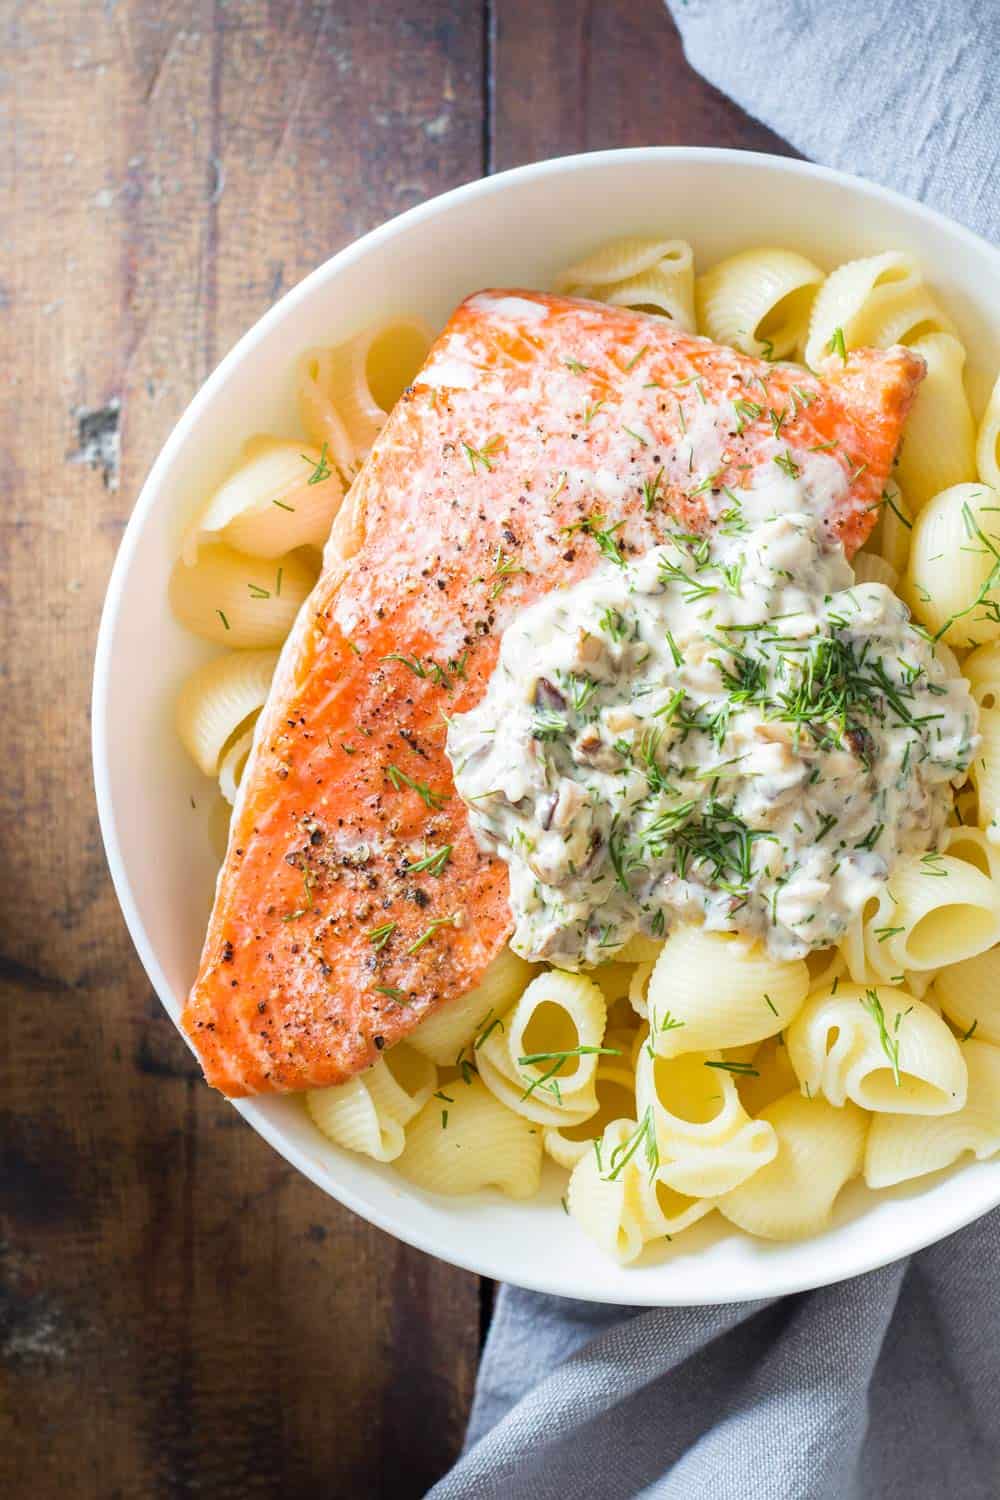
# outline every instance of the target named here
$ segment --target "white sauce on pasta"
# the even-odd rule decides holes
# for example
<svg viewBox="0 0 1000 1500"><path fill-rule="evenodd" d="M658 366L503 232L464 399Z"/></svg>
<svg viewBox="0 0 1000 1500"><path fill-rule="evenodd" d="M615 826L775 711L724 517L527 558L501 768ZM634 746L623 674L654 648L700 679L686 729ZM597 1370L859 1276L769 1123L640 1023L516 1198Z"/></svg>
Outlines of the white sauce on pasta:
<svg viewBox="0 0 1000 1500"><path fill-rule="evenodd" d="M575 970L607 960L637 931L661 937L677 919L763 938L773 956L790 959L835 942L871 897L880 894L899 855L933 848L944 827L953 786L962 782L976 748L976 712L964 680L950 673L896 596L880 583L854 584L852 569L821 523L845 481L828 456L791 451L789 465L757 470L752 488L722 502L711 535L680 534L628 564L614 552L592 575L527 607L505 633L487 693L477 707L451 721L447 742L456 782L479 842L508 863L516 952ZM709 409L692 446L697 467L708 461L722 415Z"/></svg>

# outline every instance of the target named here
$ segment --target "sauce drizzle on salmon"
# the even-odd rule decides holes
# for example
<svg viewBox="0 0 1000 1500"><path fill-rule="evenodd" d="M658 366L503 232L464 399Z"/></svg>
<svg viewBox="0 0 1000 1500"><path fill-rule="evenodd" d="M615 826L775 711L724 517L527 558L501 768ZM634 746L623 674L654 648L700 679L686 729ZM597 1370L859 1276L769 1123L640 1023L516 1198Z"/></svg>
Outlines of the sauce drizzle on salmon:
<svg viewBox="0 0 1000 1500"><path fill-rule="evenodd" d="M470 298L457 310L377 440L335 523L321 576L286 646L239 798L198 975L183 1017L211 1082L231 1096L333 1085L368 1065L438 1006L474 987L512 931L506 865L477 847L445 753L446 718L480 702L496 661L498 638L524 604L590 573L601 555L638 556L679 529L702 532L763 464L781 466L797 450L820 455L812 503L826 530L851 556L871 531L923 363L905 349L865 350L827 362L821 376L754 360L642 314L528 292L488 292Z"/></svg>

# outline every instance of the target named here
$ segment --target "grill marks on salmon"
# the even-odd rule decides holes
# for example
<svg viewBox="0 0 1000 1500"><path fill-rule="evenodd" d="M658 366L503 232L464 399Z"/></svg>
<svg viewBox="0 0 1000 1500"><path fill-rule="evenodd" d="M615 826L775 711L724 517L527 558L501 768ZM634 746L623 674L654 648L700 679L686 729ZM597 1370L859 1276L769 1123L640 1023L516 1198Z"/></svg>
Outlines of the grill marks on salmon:
<svg viewBox="0 0 1000 1500"><path fill-rule="evenodd" d="M639 554L680 528L700 531L782 451L819 451L842 471L823 521L851 555L869 534L923 366L905 349L859 351L828 364L821 376L755 361L642 314L528 292L489 292L460 306L386 424L335 522L321 576L286 645L238 802L199 969L183 1018L210 1082L231 1096L334 1085L368 1065L439 1006L474 987L512 932L506 865L477 848L444 751L446 717L479 701L496 661L499 635L523 605L590 572L604 553ZM733 419L720 434L707 415L723 401L733 404Z"/></svg>

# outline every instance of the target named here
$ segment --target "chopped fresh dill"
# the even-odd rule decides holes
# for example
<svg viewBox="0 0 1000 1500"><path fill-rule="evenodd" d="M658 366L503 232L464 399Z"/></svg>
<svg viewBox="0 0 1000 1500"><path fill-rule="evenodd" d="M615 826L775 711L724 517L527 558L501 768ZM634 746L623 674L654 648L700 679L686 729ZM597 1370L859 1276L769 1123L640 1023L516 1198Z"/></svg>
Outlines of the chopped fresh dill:
<svg viewBox="0 0 1000 1500"><path fill-rule="evenodd" d="M448 916L432 920L424 931L406 950L407 957L421 950L442 928L456 925L457 913L453 913Z"/></svg>
<svg viewBox="0 0 1000 1500"><path fill-rule="evenodd" d="M843 328L838 325L833 331L827 345L827 352L832 354L836 352L845 366L847 362L847 353Z"/></svg>
<svg viewBox="0 0 1000 1500"><path fill-rule="evenodd" d="M621 1056L620 1048L589 1045L580 1045L575 1048L529 1054L519 1057L517 1062L521 1066L526 1066L558 1059L563 1062L570 1058L591 1055L608 1055Z"/></svg>
<svg viewBox="0 0 1000 1500"><path fill-rule="evenodd" d="M899 1061L899 1032L902 1021L909 1012L912 1006L906 1012L896 1012L891 1033L877 989L869 988L859 1002L875 1021L881 1046L891 1066L894 1082L897 1089L901 1087L901 1081Z"/></svg>
<svg viewBox="0 0 1000 1500"><path fill-rule="evenodd" d="M790 453L786 450L785 454L773 456L773 461L783 472L793 479L799 478L801 474L801 469L793 460Z"/></svg>
<svg viewBox="0 0 1000 1500"><path fill-rule="evenodd" d="M646 1109L640 1122L630 1138L612 1151L607 1174L601 1173L606 1181L616 1181L641 1146L643 1148L650 1179L654 1178L660 1162L652 1105Z"/></svg>
<svg viewBox="0 0 1000 1500"><path fill-rule="evenodd" d="M311 486L328 480L334 472L333 466L328 462L328 444L324 441L318 461L305 454L300 455L305 462L309 465L312 471L307 480L307 484Z"/></svg>
<svg viewBox="0 0 1000 1500"><path fill-rule="evenodd" d="M417 862L406 865L406 873L411 874L425 872L434 876L440 876L451 857L453 846L449 844L433 852L426 854Z"/></svg>
<svg viewBox="0 0 1000 1500"><path fill-rule="evenodd" d="M639 350L623 367L624 372L628 372L632 370L642 357L647 351L649 345L643 345Z"/></svg>
<svg viewBox="0 0 1000 1500"><path fill-rule="evenodd" d="M562 534L569 535L581 532L591 537L603 555L621 567L625 567L625 560L620 549L620 545L615 539L615 534L625 524L622 520L605 529L605 516L594 514L562 528Z"/></svg>
<svg viewBox="0 0 1000 1500"><path fill-rule="evenodd" d="M390 921L369 931L368 936L375 950L380 951L388 942L395 931L398 924L394 921Z"/></svg>
<svg viewBox="0 0 1000 1500"><path fill-rule="evenodd" d="M481 447L477 448L465 440L461 440L461 444L469 463L472 474L476 474L480 465L487 471L492 471L492 464L491 459L500 443L501 439L499 435L494 435L485 442Z"/></svg>
<svg viewBox="0 0 1000 1500"><path fill-rule="evenodd" d="M524 567L517 564L513 558L507 557L502 548L498 545L494 560L494 568L488 579L493 584L490 597L495 600L505 589L513 576L527 571Z"/></svg>
<svg viewBox="0 0 1000 1500"><path fill-rule="evenodd" d="M498 1017L493 1017L492 1006L479 1023L472 1045L474 1050L478 1050L489 1038L496 1029L505 1032L504 1022Z"/></svg>
<svg viewBox="0 0 1000 1500"><path fill-rule="evenodd" d="M657 500L665 469L661 466L657 471L652 480L644 479L642 483L642 490L644 511L648 513L652 511Z"/></svg>
<svg viewBox="0 0 1000 1500"><path fill-rule="evenodd" d="M400 791L404 785L414 791L430 810L439 810L449 799L448 794L433 791L427 785L412 778L391 762L387 768L386 773L395 790Z"/></svg>

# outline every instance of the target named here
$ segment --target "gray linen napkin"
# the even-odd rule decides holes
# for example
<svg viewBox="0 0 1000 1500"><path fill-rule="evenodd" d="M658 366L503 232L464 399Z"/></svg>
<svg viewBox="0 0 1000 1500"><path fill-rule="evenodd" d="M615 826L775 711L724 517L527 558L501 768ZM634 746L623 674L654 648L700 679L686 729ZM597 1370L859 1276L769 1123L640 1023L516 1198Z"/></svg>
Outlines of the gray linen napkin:
<svg viewBox="0 0 1000 1500"><path fill-rule="evenodd" d="M1000 1254L1000 1211L909 1260L835 1286L773 1302L648 1311L593 1305L502 1287L481 1366L464 1457L431 1492L430 1500L576 1500L959 1500L1000 1500L1000 1303L995 1290ZM867 176L935 206L989 237L1000 233L1000 0L687 0L670 0L690 62L707 78L802 152L817 161Z"/></svg>
<svg viewBox="0 0 1000 1500"><path fill-rule="evenodd" d="M483 1357L464 1458L431 1492L432 1500L633 1500L996 1500L1000 1493L1000 1306L994 1289L1000 1256L1000 1212L908 1260L819 1291L769 1302L641 1311L581 1303L502 1287Z"/></svg>
<svg viewBox="0 0 1000 1500"><path fill-rule="evenodd" d="M810 159L878 182L939 209L990 239L1000 234L1000 0L735 0L669 0L690 63L712 83Z"/></svg>

